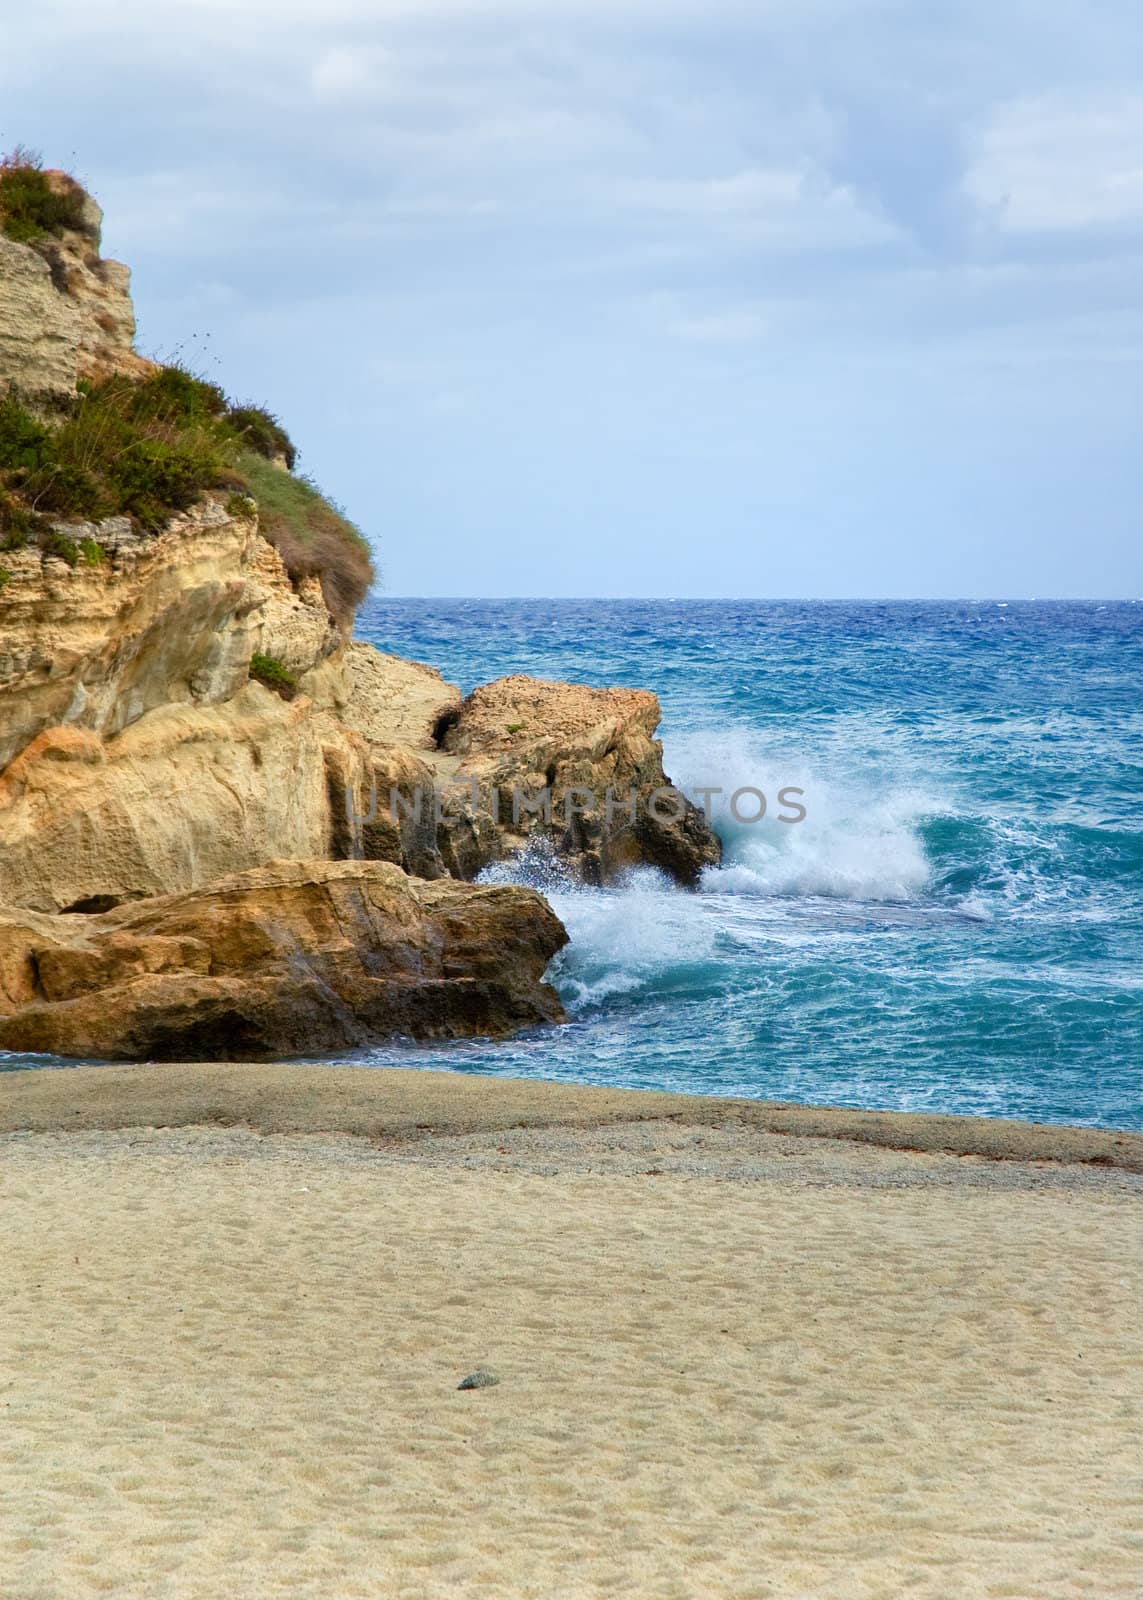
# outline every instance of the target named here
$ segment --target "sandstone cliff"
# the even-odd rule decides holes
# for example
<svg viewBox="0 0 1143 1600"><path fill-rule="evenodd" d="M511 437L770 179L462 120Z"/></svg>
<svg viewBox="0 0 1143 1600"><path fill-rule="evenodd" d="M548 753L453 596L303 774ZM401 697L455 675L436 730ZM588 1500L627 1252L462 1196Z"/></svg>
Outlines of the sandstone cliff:
<svg viewBox="0 0 1143 1600"><path fill-rule="evenodd" d="M12 384L27 394L68 397L74 393L77 380L102 378L114 373L137 374L151 366L134 352L135 318L129 289L130 273L126 265L100 257L102 213L96 202L64 173L51 171L43 175L53 189L75 193L74 224L31 245L0 236L0 390Z"/></svg>
<svg viewBox="0 0 1143 1600"><path fill-rule="evenodd" d="M34 548L5 556L11 576L0 604L0 902L49 912L196 888L274 857L387 859L425 877L470 877L541 833L582 882L606 883L632 864L653 863L688 885L717 857L718 844L698 813L681 802L650 804L665 782L653 694L510 679L479 689L466 701L433 670L345 639L312 579L294 584L251 517L229 515L219 498L208 498L155 537L140 534L123 518L91 528L106 556L95 565L74 565ZM250 662L260 654L283 663L296 685L290 700L250 678ZM547 799L533 812L514 803L547 787ZM392 807L394 789L409 803Z"/></svg>
<svg viewBox="0 0 1143 1600"><path fill-rule="evenodd" d="M300 531L281 530L247 494L211 488L174 515L113 515L98 522L50 521L19 510L29 480L0 459L2 560L0 587L0 1047L108 1055L253 1053L339 1048L387 1033L493 1031L559 1017L558 1005L539 980L564 935L549 911L527 891L482 891L457 884L541 836L574 877L597 884L645 862L692 886L719 846L701 815L679 797L666 800L655 696L509 677L463 696L436 671L351 640L351 602L361 569L356 546L333 582L322 566L344 529L308 486L298 486ZM126 271L98 261L99 211L84 197L80 223L38 250L0 240L0 375L26 392L74 389L77 373L137 372ZM208 420L226 397L187 376L162 372L115 394L120 408L158 384ZM230 410L225 416L265 432L269 457L285 436L268 413ZM253 476L278 510L291 475L264 464Z"/></svg>

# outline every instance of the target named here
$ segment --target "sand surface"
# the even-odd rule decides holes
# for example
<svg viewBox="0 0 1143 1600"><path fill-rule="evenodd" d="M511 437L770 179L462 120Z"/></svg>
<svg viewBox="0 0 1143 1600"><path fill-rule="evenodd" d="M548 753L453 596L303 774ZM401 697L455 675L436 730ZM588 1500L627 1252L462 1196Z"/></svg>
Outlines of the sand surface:
<svg viewBox="0 0 1143 1600"><path fill-rule="evenodd" d="M881 1118L877 1145L850 1131L834 1138L768 1130L734 1111L665 1096L608 1098L426 1073L346 1075L341 1120L373 1120L372 1138L335 1131L256 1131L257 1122L305 1121L307 1069L134 1069L133 1107L117 1130L107 1070L0 1075L0 1126L0 1158L0 1593L8 1600L105 1595L205 1600L567 1596L1132 1597L1143 1594L1142 1186L1131 1135L1079 1138L1085 1164L1057 1159L1067 1137L1013 1126L943 1128L943 1144L990 1145L987 1155L887 1148L937 1133ZM260 1096L252 1127L180 1125L197 1107L203 1122L230 1122ZM459 1393L459 1379L481 1367L499 1375L498 1386ZM329 1086L308 1096L331 1129L338 1097Z"/></svg>

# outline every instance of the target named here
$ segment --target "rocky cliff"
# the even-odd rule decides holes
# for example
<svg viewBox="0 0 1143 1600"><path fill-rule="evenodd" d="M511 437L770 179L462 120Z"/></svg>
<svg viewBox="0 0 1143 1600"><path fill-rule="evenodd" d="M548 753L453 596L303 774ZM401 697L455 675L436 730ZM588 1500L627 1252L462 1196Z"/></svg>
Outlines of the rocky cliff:
<svg viewBox="0 0 1143 1600"><path fill-rule="evenodd" d="M50 171L42 175L48 188L72 202L66 214L68 223L36 238L34 243L19 242L0 233L0 389L14 384L26 394L66 398L74 394L77 380L103 378L114 373L139 374L151 366L134 351L135 324L128 267L100 256L102 212L92 197L63 172ZM4 205L0 184L0 214Z"/></svg>
<svg viewBox="0 0 1143 1600"><path fill-rule="evenodd" d="M508 678L463 697L435 671L354 641L341 587L322 569L322 545L277 537L256 501L222 483L160 519L128 512L92 522L42 518L27 497L33 479L0 437L0 504L9 528L0 556L0 1018L0 1046L122 1056L336 1049L390 1032L498 1031L559 1016L542 971L564 936L531 892L465 889L458 882L541 837L574 877L601 884L632 865L650 862L689 886L718 855L717 839L681 796L666 799L654 695ZM98 261L98 210L83 197L83 227L65 230L46 253L0 240L0 374L26 392L73 386L78 371L135 373L148 391L157 382L133 351L126 274ZM215 392L174 375L181 403L213 407ZM289 475L275 467L268 482L275 502Z"/></svg>

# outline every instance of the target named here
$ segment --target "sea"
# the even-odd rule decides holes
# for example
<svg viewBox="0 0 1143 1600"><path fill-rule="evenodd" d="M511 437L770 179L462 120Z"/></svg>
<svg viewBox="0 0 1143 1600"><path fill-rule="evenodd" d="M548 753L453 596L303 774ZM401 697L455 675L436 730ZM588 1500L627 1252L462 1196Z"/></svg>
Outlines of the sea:
<svg viewBox="0 0 1143 1600"><path fill-rule="evenodd" d="M725 853L691 893L644 869L608 889L573 888L541 852L489 877L532 884L546 892L572 938L549 970L571 1022L505 1042L388 1046L361 1058L376 1063L843 1106L963 1113L1143 1130L1143 603L1014 601L906 602L411 599L380 597L365 603L356 631L381 649L431 663L465 690L507 673L654 689L661 701L665 771L687 792L701 790Z"/></svg>
<svg viewBox="0 0 1143 1600"><path fill-rule="evenodd" d="M511 1040L387 1045L360 1054L360 1062L841 1106L970 1114L1143 1130L1143 603L1010 601L904 602L415 599L373 596L358 614L357 634L384 650L432 664L464 689L509 673L653 689L661 701L665 771L683 790L704 796L724 857L692 893L643 868L607 889L574 887L541 850L489 870L489 880L528 883L546 893L571 937L548 971L570 1020ZM57 1063L48 1058L5 1055L0 1070Z"/></svg>

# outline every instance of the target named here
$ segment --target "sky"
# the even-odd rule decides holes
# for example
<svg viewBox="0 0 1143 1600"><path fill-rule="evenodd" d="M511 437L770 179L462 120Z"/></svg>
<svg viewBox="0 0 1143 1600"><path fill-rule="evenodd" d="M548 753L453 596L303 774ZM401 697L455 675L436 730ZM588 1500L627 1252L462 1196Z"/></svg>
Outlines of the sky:
<svg viewBox="0 0 1143 1600"><path fill-rule="evenodd" d="M24 142L83 179L105 208L104 252L131 264L141 350L189 365L283 418L310 473L371 537L387 594L503 596L1143 597L1143 14L1137 0L151 0L40 0L0 18L0 146Z"/></svg>

